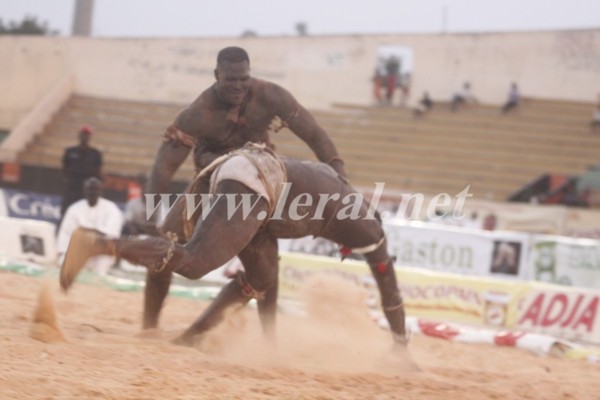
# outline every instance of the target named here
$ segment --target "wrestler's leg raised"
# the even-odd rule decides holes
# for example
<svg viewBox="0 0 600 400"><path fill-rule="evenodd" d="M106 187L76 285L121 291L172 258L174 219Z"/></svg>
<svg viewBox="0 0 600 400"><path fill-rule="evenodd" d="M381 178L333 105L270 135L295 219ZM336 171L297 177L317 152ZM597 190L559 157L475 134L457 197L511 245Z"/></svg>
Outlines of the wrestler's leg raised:
<svg viewBox="0 0 600 400"><path fill-rule="evenodd" d="M268 204L264 198L257 199L255 192L238 182L226 180L220 183L217 188L217 193L252 194L252 204L256 203L246 216L241 207L233 211L230 203L225 196L218 198L206 218L198 223L190 240L184 245L162 238L154 237L142 239L125 238L109 239L88 231L77 231L73 236L62 267L60 277L61 286L66 290L73 282L76 276L90 256L102 254L115 255L137 265L142 265L157 273L175 272L189 279L199 279L207 273L223 264L241 252L250 242L265 220L257 216L267 216Z"/></svg>

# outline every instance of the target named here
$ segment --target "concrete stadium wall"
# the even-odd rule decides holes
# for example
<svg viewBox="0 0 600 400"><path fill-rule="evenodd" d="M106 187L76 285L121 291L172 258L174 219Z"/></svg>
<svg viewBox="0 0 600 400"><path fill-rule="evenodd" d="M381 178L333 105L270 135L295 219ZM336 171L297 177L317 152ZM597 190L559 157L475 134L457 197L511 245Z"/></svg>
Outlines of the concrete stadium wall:
<svg viewBox="0 0 600 400"><path fill-rule="evenodd" d="M427 89L435 100L448 100L466 79L472 83L474 94L485 103L499 104L504 102L510 81L519 82L523 96L593 102L597 100L600 90L600 29L593 30L513 33L386 35L350 35L346 36L183 39L110 39L42 37L0 37L0 128L11 129L56 82L71 73L76 80L76 92L92 96L161 102L188 103L213 81L216 54L221 47L240 44L250 52L253 75L277 82L287 88L308 108L326 108L334 102L368 104L373 101L371 81L380 46L391 45L411 48L414 54L412 103Z"/></svg>

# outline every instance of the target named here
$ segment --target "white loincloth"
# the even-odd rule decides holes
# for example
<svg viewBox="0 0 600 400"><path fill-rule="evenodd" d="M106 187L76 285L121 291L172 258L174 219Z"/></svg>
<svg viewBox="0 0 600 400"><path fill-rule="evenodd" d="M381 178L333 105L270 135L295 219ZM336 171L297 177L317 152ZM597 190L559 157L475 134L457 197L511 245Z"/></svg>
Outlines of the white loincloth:
<svg viewBox="0 0 600 400"><path fill-rule="evenodd" d="M279 158L271 153L260 148L254 148L248 146L231 154L229 158L215 169L211 176L210 183L210 193L214 193L218 184L224 180L233 180L243 184L258 194L266 199L269 204L270 214L274 210L282 190L282 184L287 180L285 167Z"/></svg>

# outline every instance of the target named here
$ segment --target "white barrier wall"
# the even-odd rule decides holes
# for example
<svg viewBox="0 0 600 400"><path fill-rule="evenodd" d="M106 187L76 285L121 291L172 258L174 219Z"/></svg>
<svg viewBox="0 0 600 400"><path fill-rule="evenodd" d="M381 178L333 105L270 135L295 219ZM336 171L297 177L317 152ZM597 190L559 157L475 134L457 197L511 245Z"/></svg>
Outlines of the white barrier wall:
<svg viewBox="0 0 600 400"><path fill-rule="evenodd" d="M213 81L216 54L220 48L231 45L243 46L250 52L254 75L281 83L310 108L328 107L333 102L372 103L372 80L380 47L396 46L412 50L413 58L412 92L414 100L427 89L435 99L448 99L465 80L472 82L474 92L483 102L499 104L505 101L509 85L513 81L519 82L523 95L533 97L566 99L590 102L596 101L600 84L600 28L596 30L465 34L350 35L345 36L167 39L113 39L7 36L0 37L0 89L4 95L0 98L0 128L12 128L57 81L68 73L77 79L77 92L91 96L177 103L188 103Z"/></svg>
<svg viewBox="0 0 600 400"><path fill-rule="evenodd" d="M527 267L529 235L513 232L490 232L472 229L456 228L417 223L406 223L399 221L388 221L384 226L388 241L388 250L392 256L396 257L398 265L426 268L432 270L469 275L494 276L524 280L528 279L529 271Z"/></svg>
<svg viewBox="0 0 600 400"><path fill-rule="evenodd" d="M389 253L396 258L396 265L422 268L427 270L473 276L492 277L517 281L533 280L577 287L600 289L600 240L581 239L506 231L489 231L402 220L384 220ZM54 227L60 219L60 197L10 189L0 189L0 215L17 219L45 221ZM281 250L335 257L339 257L338 245L321 238L304 237L300 239L279 241Z"/></svg>
<svg viewBox="0 0 600 400"><path fill-rule="evenodd" d="M384 220L384 229L386 233L389 253L396 258L396 265L410 267L415 267L437 272L459 274L467 276L491 277L523 282L531 280L600 290L600 240L580 239L505 231L488 231L416 222ZM334 257L339 257L338 246L323 239L305 238L283 241L280 246L281 250Z"/></svg>
<svg viewBox="0 0 600 400"><path fill-rule="evenodd" d="M600 241L588 239L576 239L559 236L540 236L532 237L531 271L535 280L562 284L563 285L595 288L600 289Z"/></svg>

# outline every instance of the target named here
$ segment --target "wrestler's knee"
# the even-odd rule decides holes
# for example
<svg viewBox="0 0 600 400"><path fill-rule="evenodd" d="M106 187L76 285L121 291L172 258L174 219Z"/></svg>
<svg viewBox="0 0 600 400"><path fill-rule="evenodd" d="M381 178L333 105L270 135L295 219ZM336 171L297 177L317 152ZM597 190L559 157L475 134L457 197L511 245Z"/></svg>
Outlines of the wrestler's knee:
<svg viewBox="0 0 600 400"><path fill-rule="evenodd" d="M237 278L243 290L247 296L259 299L263 297L265 292L277 285L277 273L266 272L247 274L239 270Z"/></svg>
<svg viewBox="0 0 600 400"><path fill-rule="evenodd" d="M147 281L158 282L170 282L172 278L172 272L168 270L165 269L161 271L157 271L152 269L148 269L146 277Z"/></svg>
<svg viewBox="0 0 600 400"><path fill-rule="evenodd" d="M182 244L185 243L185 240L182 228L179 226L163 221L157 225L157 231L160 236L169 240L174 240L178 243Z"/></svg>
<svg viewBox="0 0 600 400"><path fill-rule="evenodd" d="M166 238L170 238L176 235L179 242L182 242L184 239L184 232L183 223L184 225L183 213L185 205L179 198L171 209L160 222L157 223L157 230L160 235Z"/></svg>
<svg viewBox="0 0 600 400"><path fill-rule="evenodd" d="M248 281L252 286L256 290L262 292L266 291L272 287L277 284L277 274L265 273L257 275L255 274L249 277L248 276Z"/></svg>
<svg viewBox="0 0 600 400"><path fill-rule="evenodd" d="M181 253L174 257L175 262L171 265L172 269L176 267L176 272L181 275L188 279L193 280L197 280L203 277L207 272L197 258L192 256L184 249Z"/></svg>

